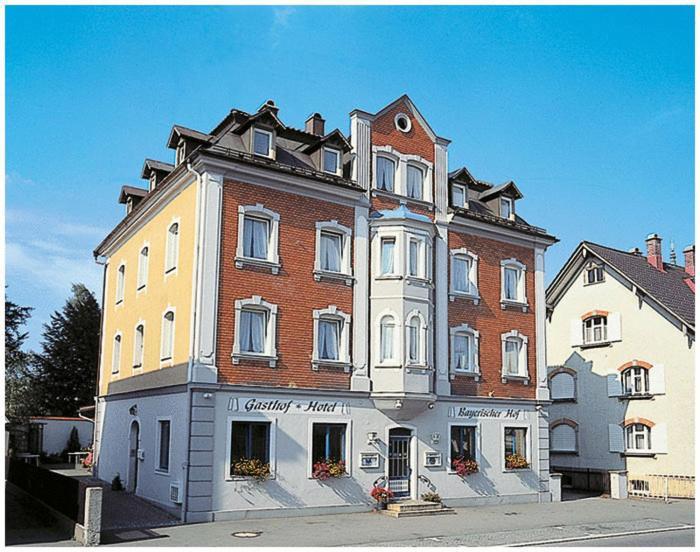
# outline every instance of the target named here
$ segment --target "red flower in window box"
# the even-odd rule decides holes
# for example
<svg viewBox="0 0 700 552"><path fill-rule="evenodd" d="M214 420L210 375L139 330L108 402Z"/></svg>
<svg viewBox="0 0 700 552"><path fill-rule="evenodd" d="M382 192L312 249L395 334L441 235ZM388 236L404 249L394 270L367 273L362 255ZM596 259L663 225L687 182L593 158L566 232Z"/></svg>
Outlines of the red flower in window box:
<svg viewBox="0 0 700 552"><path fill-rule="evenodd" d="M452 466L455 472L461 477L465 477L471 474L478 472L478 466L477 461L461 456L452 461Z"/></svg>
<svg viewBox="0 0 700 552"><path fill-rule="evenodd" d="M326 480L330 478L336 478L345 475L346 470L344 461L340 460L324 459L325 460L320 460L313 464L312 477L319 480Z"/></svg>

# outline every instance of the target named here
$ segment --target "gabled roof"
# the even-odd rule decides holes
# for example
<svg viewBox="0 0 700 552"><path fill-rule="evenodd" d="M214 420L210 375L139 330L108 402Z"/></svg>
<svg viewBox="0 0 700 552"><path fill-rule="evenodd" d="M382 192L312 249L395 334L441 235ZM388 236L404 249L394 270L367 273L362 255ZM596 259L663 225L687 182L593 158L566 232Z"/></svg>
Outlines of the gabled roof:
<svg viewBox="0 0 700 552"><path fill-rule="evenodd" d="M314 151L327 143L333 142L341 146L344 151L349 151L353 148L350 143L340 130L336 128L331 132L322 137L314 143L310 144L303 152L308 153Z"/></svg>
<svg viewBox="0 0 700 552"><path fill-rule="evenodd" d="M143 166L142 170L141 177L146 179L150 177L150 171L161 171L166 173L170 173L175 168L173 164L168 163L160 161L150 159L146 159Z"/></svg>
<svg viewBox="0 0 700 552"><path fill-rule="evenodd" d="M478 182L477 180L466 167L462 167L448 173L449 180L462 181L470 182L474 184Z"/></svg>
<svg viewBox="0 0 700 552"><path fill-rule="evenodd" d="M184 137L204 143L209 141L214 137L210 135L178 125L174 125L168 140L167 147L171 148L175 148L179 141L180 137Z"/></svg>
<svg viewBox="0 0 700 552"><path fill-rule="evenodd" d="M585 262L582 252L593 255L622 275L641 292L656 301L672 315L694 331L694 306L695 294L686 281L691 278L683 268L673 264L664 263L664 273L650 265L646 257L638 254L630 253L583 240L547 289L548 306L555 307L566 288L565 284L578 274L581 265Z"/></svg>
<svg viewBox="0 0 700 552"><path fill-rule="evenodd" d="M497 195L501 195L507 191L512 191L515 198L520 200L523 196L513 181L509 181L500 185L492 187L480 193L479 198L482 202L483 201L487 200Z"/></svg>
<svg viewBox="0 0 700 552"><path fill-rule="evenodd" d="M119 204L125 204L129 196L133 197L142 198L148 194L148 190L140 188L127 185L123 185L121 189L119 197Z"/></svg>

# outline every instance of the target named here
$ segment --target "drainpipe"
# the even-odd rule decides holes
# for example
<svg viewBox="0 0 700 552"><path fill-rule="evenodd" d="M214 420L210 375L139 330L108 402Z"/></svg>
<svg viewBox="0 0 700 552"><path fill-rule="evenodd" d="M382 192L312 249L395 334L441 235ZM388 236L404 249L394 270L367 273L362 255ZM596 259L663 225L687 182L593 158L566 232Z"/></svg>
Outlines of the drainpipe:
<svg viewBox="0 0 700 552"><path fill-rule="evenodd" d="M100 387L102 351L104 330L104 319L105 315L104 311L106 287L107 265L106 258L95 254L94 257L96 264L103 266L103 272L101 306L101 321L98 339L98 349L97 374L95 386L95 395L94 399L95 413L95 420L88 420L93 422L93 466L94 477L99 478L99 466L97 461L99 456L97 449L96 433L97 429L96 421L98 414ZM78 417L84 418L79 410Z"/></svg>

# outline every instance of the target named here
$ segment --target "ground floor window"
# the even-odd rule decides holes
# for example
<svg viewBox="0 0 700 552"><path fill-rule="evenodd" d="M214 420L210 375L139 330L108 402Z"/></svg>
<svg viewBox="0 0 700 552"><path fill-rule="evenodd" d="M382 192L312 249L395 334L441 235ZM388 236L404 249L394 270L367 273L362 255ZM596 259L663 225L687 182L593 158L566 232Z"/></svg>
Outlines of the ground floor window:
<svg viewBox="0 0 700 552"><path fill-rule="evenodd" d="M312 427L312 453L311 457L312 477L323 480L333 477L340 477L346 473L346 424L330 423L315 423Z"/></svg>
<svg viewBox="0 0 700 552"><path fill-rule="evenodd" d="M169 472L170 452L170 442L171 424L170 420L158 420L158 441L159 445L158 466L158 471Z"/></svg>
<svg viewBox="0 0 700 552"><path fill-rule="evenodd" d="M451 426L451 464L458 459L463 459L476 460L476 427L472 426Z"/></svg>
<svg viewBox="0 0 700 552"><path fill-rule="evenodd" d="M504 459L506 469L520 469L528 467L527 454L527 428L520 428L506 427L504 430Z"/></svg>
<svg viewBox="0 0 700 552"><path fill-rule="evenodd" d="M240 476L267 477L269 474L270 422L253 422L233 421L231 427L231 475Z"/></svg>

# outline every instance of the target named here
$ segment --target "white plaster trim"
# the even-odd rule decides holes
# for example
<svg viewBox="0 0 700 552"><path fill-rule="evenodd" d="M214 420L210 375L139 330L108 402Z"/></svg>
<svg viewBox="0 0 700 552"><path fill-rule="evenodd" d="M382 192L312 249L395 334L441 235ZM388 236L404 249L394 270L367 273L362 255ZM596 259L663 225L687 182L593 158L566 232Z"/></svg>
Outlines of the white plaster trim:
<svg viewBox="0 0 700 552"><path fill-rule="evenodd" d="M176 313L176 308L168 304L167 308L161 313L161 329L160 352L160 361L161 367L164 365L172 364L175 352L174 349L176 341L175 338L177 314ZM171 341L169 345L170 349L170 355L166 356L164 354L164 339L163 341L166 320L165 316L171 312L173 315L172 326Z"/></svg>
<svg viewBox="0 0 700 552"><path fill-rule="evenodd" d="M146 324L144 320L140 319L134 326L134 333L132 363L132 371L137 372L141 372L143 369L143 367L145 348ZM137 341L138 327L143 326L142 344L140 358L137 358Z"/></svg>
<svg viewBox="0 0 700 552"><path fill-rule="evenodd" d="M180 217L173 217L167 225L165 234L164 277L164 281L168 276L177 274L179 263L179 246L181 237L182 227L180 220ZM174 252L171 253L170 237L171 233L170 230L174 224L177 224L177 233L173 243ZM174 261L169 267L169 262L171 255Z"/></svg>
<svg viewBox="0 0 700 552"><path fill-rule="evenodd" d="M394 311L390 309L384 309L375 317L376 323L377 339L374 340L376 362L374 366L383 367L395 367L400 366L401 358L401 328L400 319ZM381 361L381 325L382 319L386 316L392 317L393 330L392 357Z"/></svg>
<svg viewBox="0 0 700 552"><path fill-rule="evenodd" d="M368 348L369 322L369 242L368 208L357 206L354 212L355 229L354 242L354 270L358 280L353 290L353 323L352 357L354 365L351 381L351 389L357 391L369 391L370 385L368 374L369 352Z"/></svg>
<svg viewBox="0 0 700 552"><path fill-rule="evenodd" d="M394 124L397 130L403 133L407 133L411 131L412 125L411 119L403 112L400 112L395 115L394 120ZM401 128L399 124L399 119L403 119L406 123L406 128Z"/></svg>
<svg viewBox="0 0 700 552"><path fill-rule="evenodd" d="M269 423L269 433L268 454L270 471L270 475L269 479L275 479L277 470L276 439L278 421L276 417L269 418L260 413L249 413L227 417L226 460L224 467L224 481L247 481L251 478L240 476L231 476L231 468L232 428L232 422L265 422Z"/></svg>
<svg viewBox="0 0 700 552"><path fill-rule="evenodd" d="M471 427L475 428L475 459L479 467L479 470L482 471L484 466L482 454L482 445L481 441L482 427L482 423L474 420L465 420L463 421L448 421L447 428L448 426L447 434L445 437L445 441L446 449L445 453L447 473L456 475L456 473L452 467L451 448L451 435L452 427Z"/></svg>
<svg viewBox="0 0 700 552"><path fill-rule="evenodd" d="M274 304L266 302L259 296L254 295L250 298L236 300L234 304L235 306L235 321L234 342L232 354L232 359L234 364L239 364L241 359L264 360L268 362L270 367L275 367L277 360L276 337L278 307ZM267 329L264 350L262 354L242 352L240 348L240 313L246 306L257 310L266 311L267 315Z"/></svg>
<svg viewBox="0 0 700 552"><path fill-rule="evenodd" d="M521 422L504 422L501 426L500 430L501 440L501 470L505 473L516 473L528 471L534 471L532 463L532 447L531 443L533 430L532 424ZM505 467L505 428L525 428L527 431L527 436L525 441L526 451L526 459L529 465L528 468L509 470Z"/></svg>
<svg viewBox="0 0 700 552"><path fill-rule="evenodd" d="M116 271L115 294L115 305L123 305L125 296L126 282L126 268L127 264L125 260L121 259ZM123 267L123 271L121 270Z"/></svg>
<svg viewBox="0 0 700 552"><path fill-rule="evenodd" d="M351 247L352 239L352 229L338 223L336 219L328 221L316 222L316 242L314 268L314 276L317 281L321 280L323 277L338 278L345 280L351 286L352 282ZM341 268L340 272L327 271L321 268L321 236L323 232L331 233L340 236L341 240Z"/></svg>
<svg viewBox="0 0 700 552"><path fill-rule="evenodd" d="M123 340L123 336L122 332L118 330L114 335L112 341L112 358L111 375L116 375L120 374L121 370L121 363ZM119 341L119 354L115 356L116 342Z"/></svg>
<svg viewBox="0 0 700 552"><path fill-rule="evenodd" d="M405 154L397 150L391 146L372 146L372 188L376 190L383 191L378 187L377 180L377 157L384 157L393 161L395 165L394 184L392 192L397 195L405 197L408 201L421 201L432 204L433 200L432 181L433 183L433 172L434 168L433 163L420 156L411 154ZM411 164L422 170L423 174L423 193L421 198L415 200L407 196L407 165Z"/></svg>
<svg viewBox="0 0 700 552"><path fill-rule="evenodd" d="M268 158L275 159L275 133L257 126L252 126L250 129L250 153L255 156ZM256 152L254 147L255 137L256 132L262 133L267 135L269 139L268 146L268 154L263 154Z"/></svg>
<svg viewBox="0 0 700 552"><path fill-rule="evenodd" d="M142 244L138 251L137 270L137 274L136 291L137 295L147 292L146 291L148 283L149 270L151 251L150 242L146 239ZM141 262L143 249L146 248L147 252L145 265L143 268Z"/></svg>
<svg viewBox="0 0 700 552"><path fill-rule="evenodd" d="M450 327L450 363L452 375L474 375L477 382L480 376L479 349L480 332L466 324ZM456 362L455 347L454 343L455 339L459 335L466 335L471 337L473 348L471 358L469 359L470 369L466 370L456 368Z"/></svg>
<svg viewBox="0 0 700 552"><path fill-rule="evenodd" d="M417 309L413 309L407 314L405 322L405 360L404 365L407 367L427 369L430 368L428 358L428 325L422 312ZM410 324L412 320L416 315L419 319L418 336L418 357L417 362L410 362Z"/></svg>
<svg viewBox="0 0 700 552"><path fill-rule="evenodd" d="M474 304L478 305L480 301L478 282L478 266L479 256L463 247L450 250L450 300L461 297L473 300ZM454 265L456 259L463 259L469 262L468 284L470 289L466 292L455 289L453 276L455 272Z"/></svg>
<svg viewBox="0 0 700 552"><path fill-rule="evenodd" d="M239 205L238 210L238 227L237 246L235 260L236 267L241 268L246 264L259 265L272 267L272 274L278 274L280 265L279 258L279 226L280 218L279 214L269 209L265 208L263 204L258 204L252 205ZM248 258L244 254L244 222L246 216L265 219L268 223L268 232L267 259Z"/></svg>
<svg viewBox="0 0 700 552"><path fill-rule="evenodd" d="M342 152L336 148L328 147L322 147L322 160L323 168L324 172L338 176L342 176ZM336 155L336 171L330 171L326 169L325 164L325 152L330 152Z"/></svg>
<svg viewBox="0 0 700 552"><path fill-rule="evenodd" d="M529 376L527 362L528 357L527 352L528 337L516 330L512 330L501 334L502 350L502 366L501 371L503 384L508 379L522 379L524 384L529 383ZM506 341L509 339L515 338L520 340L521 342L520 352L518 360L518 375L506 374L505 367L505 353Z"/></svg>
<svg viewBox="0 0 700 552"><path fill-rule="evenodd" d="M337 366L341 367L348 373L351 365L350 350L351 316L338 309L335 305L330 305L326 308L313 310L313 338L312 369L318 370L320 366ZM340 322L339 348L337 361L319 359L318 350L319 323L322 319L333 320Z"/></svg>
<svg viewBox="0 0 700 552"><path fill-rule="evenodd" d="M511 305L523 307L527 308L526 281L526 273L527 269L526 265L514 258L501 260L500 264L501 268L501 297L502 309L504 305ZM506 299L505 294L505 272L506 268L510 268L516 270L519 274L518 278L517 293L518 297L516 300Z"/></svg>

